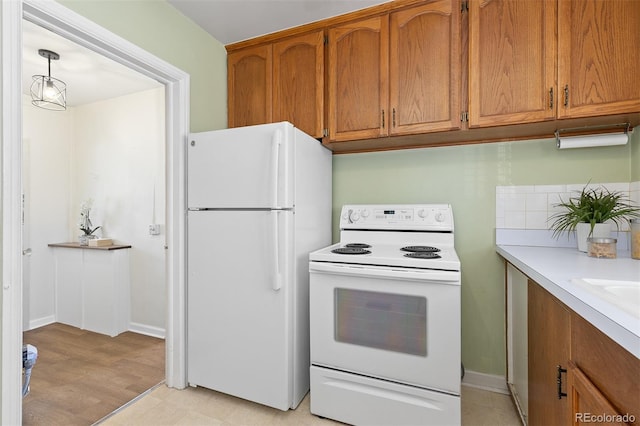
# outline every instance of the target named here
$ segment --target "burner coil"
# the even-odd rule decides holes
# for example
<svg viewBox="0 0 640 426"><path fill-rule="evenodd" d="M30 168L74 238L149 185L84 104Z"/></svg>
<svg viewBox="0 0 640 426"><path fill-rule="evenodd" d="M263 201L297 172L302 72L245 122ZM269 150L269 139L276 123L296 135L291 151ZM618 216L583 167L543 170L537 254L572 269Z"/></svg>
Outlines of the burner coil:
<svg viewBox="0 0 640 426"><path fill-rule="evenodd" d="M332 253L338 254L355 255L360 255L369 254L372 252L371 251L358 247L341 247L332 250Z"/></svg>
<svg viewBox="0 0 640 426"><path fill-rule="evenodd" d="M438 252L441 250L435 247L429 246L415 245L417 246L407 246L400 249L404 251L416 253L433 253Z"/></svg>

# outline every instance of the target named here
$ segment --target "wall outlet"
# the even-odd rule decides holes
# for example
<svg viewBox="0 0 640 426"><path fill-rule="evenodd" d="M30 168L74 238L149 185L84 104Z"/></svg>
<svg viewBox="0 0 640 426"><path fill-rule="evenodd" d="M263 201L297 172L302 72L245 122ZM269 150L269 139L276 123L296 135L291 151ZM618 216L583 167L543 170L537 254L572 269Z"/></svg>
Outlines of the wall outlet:
<svg viewBox="0 0 640 426"><path fill-rule="evenodd" d="M149 227L149 234L152 235L159 235L160 233L160 225L158 224L150 224Z"/></svg>

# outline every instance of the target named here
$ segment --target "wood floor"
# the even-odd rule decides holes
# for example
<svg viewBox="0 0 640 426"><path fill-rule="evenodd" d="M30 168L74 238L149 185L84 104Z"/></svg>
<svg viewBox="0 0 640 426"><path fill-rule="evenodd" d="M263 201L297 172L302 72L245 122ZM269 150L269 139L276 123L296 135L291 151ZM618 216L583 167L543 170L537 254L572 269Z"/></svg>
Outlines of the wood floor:
<svg viewBox="0 0 640 426"><path fill-rule="evenodd" d="M125 332L114 338L56 323L23 333L24 343L37 346L38 358L32 372L30 392L23 400L23 426L35 425L91 425L165 379L165 349L164 340L129 332Z"/></svg>

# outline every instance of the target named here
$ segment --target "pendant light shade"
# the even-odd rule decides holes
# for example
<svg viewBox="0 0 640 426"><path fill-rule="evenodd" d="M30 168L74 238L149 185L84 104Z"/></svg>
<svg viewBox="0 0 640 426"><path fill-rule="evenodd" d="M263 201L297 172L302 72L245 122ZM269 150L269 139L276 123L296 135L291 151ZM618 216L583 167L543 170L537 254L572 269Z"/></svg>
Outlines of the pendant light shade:
<svg viewBox="0 0 640 426"><path fill-rule="evenodd" d="M66 110L66 84L61 80L51 77L51 60L57 60L61 57L57 53L41 48L38 52L40 56L47 58L48 62L48 75L34 75L30 91L32 99L32 104L38 107L51 110L62 111Z"/></svg>

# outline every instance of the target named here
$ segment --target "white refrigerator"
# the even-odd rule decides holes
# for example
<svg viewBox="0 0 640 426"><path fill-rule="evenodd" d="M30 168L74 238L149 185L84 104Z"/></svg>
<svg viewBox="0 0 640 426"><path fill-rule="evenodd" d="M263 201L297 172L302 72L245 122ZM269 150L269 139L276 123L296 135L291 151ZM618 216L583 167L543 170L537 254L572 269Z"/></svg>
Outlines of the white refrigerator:
<svg viewBox="0 0 640 426"><path fill-rule="evenodd" d="M208 388L283 410L295 408L309 390L309 374L308 253L331 244L331 219L332 163L331 152L314 139L286 122L191 134L187 153L187 373L189 385Z"/></svg>

